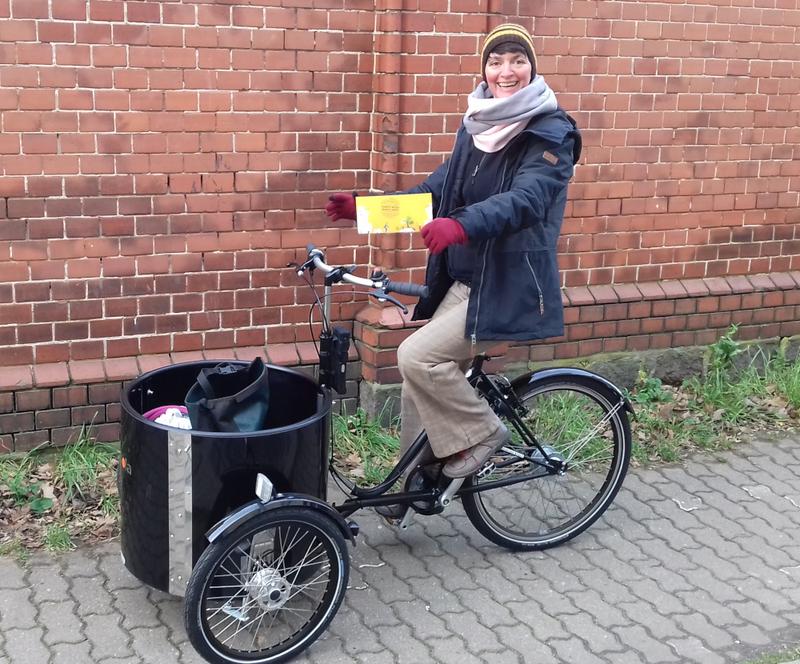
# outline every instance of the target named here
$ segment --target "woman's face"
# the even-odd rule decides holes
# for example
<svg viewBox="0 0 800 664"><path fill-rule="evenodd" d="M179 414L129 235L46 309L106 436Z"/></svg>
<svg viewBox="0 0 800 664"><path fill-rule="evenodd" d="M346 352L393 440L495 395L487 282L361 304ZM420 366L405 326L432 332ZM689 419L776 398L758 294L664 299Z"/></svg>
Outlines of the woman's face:
<svg viewBox="0 0 800 664"><path fill-rule="evenodd" d="M491 95L495 98L509 97L523 88L531 82L532 65L525 54L516 52L497 54L493 52L488 57L485 68L485 78Z"/></svg>

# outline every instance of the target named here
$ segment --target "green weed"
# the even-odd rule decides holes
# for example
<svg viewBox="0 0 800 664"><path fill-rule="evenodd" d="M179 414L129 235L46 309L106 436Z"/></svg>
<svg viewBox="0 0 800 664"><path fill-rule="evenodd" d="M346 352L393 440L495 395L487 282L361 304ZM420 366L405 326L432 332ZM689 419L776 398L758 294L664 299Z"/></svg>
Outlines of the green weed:
<svg viewBox="0 0 800 664"><path fill-rule="evenodd" d="M53 500L42 495L42 484L34 478L36 467L39 461L39 454L37 450L32 450L23 456L0 460L0 495L6 495L10 497L16 507L28 506L33 513L40 514L50 510L53 506Z"/></svg>
<svg viewBox="0 0 800 664"><path fill-rule="evenodd" d="M796 661L796 660L800 659L800 647L795 647L781 652L764 655L754 660L749 660L745 664L783 664Z"/></svg>
<svg viewBox="0 0 800 664"><path fill-rule="evenodd" d="M371 421L360 407L353 415L334 415L333 422L335 456L341 470L360 482L362 480L371 485L379 483L384 479L395 463L399 448L399 443L396 433L396 421L387 429L380 425L381 417Z"/></svg>
<svg viewBox="0 0 800 664"><path fill-rule="evenodd" d="M55 523L47 526L44 535L44 544L46 549L53 552L61 552L73 549L74 547L70 534L65 524L61 523Z"/></svg>
<svg viewBox="0 0 800 664"><path fill-rule="evenodd" d="M96 493L99 485L99 476L102 471L109 468L118 454L117 450L111 445L94 442L84 428L76 442L69 445L64 448L56 464L55 476L62 484L69 500L77 496L83 498Z"/></svg>
<svg viewBox="0 0 800 664"><path fill-rule="evenodd" d="M636 408L634 459L642 463L649 461L676 461L689 452L697 449L715 451L729 448L745 428L797 422L800 408L800 359L790 362L786 360L785 345L772 358L759 350L743 368L737 368L734 358L743 352L744 345L735 341L736 326L732 326L716 343L709 347L707 371L704 376L687 380L680 388L665 387L655 378L642 374L630 397Z"/></svg>
<svg viewBox="0 0 800 664"><path fill-rule="evenodd" d="M30 552L19 539L15 538L10 540L0 543L0 557L11 557L21 564L26 564L30 557Z"/></svg>

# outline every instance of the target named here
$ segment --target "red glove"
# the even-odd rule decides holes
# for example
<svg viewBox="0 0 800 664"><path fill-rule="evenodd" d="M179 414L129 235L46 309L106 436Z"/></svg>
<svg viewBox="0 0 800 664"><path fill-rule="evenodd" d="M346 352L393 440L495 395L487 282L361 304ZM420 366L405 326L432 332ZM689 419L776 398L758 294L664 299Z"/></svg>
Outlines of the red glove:
<svg viewBox="0 0 800 664"><path fill-rule="evenodd" d="M426 246L434 255L439 254L452 244L465 244L469 240L463 227L457 220L450 218L436 218L424 225L420 231Z"/></svg>
<svg viewBox="0 0 800 664"><path fill-rule="evenodd" d="M355 199L352 194L344 193L334 193L329 198L329 202L325 207L325 213L335 221L342 219L356 219L356 210Z"/></svg>

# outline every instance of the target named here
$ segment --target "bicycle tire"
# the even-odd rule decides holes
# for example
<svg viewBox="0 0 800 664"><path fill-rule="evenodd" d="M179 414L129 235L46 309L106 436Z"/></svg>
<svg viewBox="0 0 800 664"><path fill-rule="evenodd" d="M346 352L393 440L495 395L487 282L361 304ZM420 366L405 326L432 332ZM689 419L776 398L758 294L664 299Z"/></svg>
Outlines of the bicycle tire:
<svg viewBox="0 0 800 664"><path fill-rule="evenodd" d="M629 463L632 443L629 419L619 396L600 383L589 378L558 376L531 383L518 391L517 396L525 411L524 421L536 439L549 452L569 461L564 475L550 473L534 462L521 462L507 452L500 451L494 458L496 468L484 477L471 476L465 484L465 491L522 473L531 475L530 479L504 487L490 488L482 492L463 493L462 500L466 515L479 532L494 543L513 550L542 550L559 545L579 535L595 522L611 504L623 482ZM510 447L542 461L541 454L525 446L510 422L505 421L513 435Z"/></svg>
<svg viewBox="0 0 800 664"><path fill-rule="evenodd" d="M349 556L344 539L338 527L322 514L300 508L282 508L255 516L227 535L210 544L199 558L188 583L184 603L184 624L191 643L200 655L213 664L276 664L294 657L307 648L322 634L339 609L346 590L349 573Z"/></svg>

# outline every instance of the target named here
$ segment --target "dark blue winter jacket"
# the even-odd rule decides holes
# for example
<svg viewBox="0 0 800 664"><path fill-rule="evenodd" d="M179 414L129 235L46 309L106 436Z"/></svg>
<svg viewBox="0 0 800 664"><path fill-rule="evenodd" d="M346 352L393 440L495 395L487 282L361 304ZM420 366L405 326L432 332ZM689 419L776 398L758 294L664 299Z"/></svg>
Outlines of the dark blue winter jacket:
<svg viewBox="0 0 800 664"><path fill-rule="evenodd" d="M465 335L473 340L529 340L558 336L563 333L563 311L556 251L567 195L567 185L581 151L581 138L573 119L561 109L549 114L533 118L524 131L506 146L498 167L496 193L476 204L454 209L454 200L460 190L472 139L463 127L459 130L452 156L422 183L407 193L431 192L436 217L453 217L462 224L471 243L475 243L478 257L471 284ZM433 315L452 283L443 254L429 256L426 277L429 295L418 302L413 319L426 319Z"/></svg>

